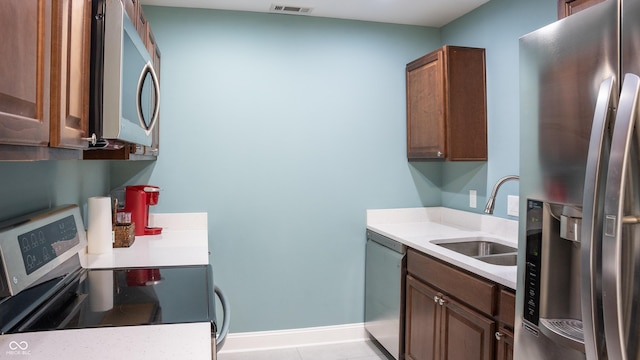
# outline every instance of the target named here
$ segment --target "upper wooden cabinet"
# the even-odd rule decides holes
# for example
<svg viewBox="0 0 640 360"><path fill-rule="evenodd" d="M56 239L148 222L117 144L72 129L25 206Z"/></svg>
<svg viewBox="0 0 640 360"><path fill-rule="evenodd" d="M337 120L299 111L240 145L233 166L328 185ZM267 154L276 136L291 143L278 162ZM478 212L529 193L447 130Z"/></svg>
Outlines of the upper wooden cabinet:
<svg viewBox="0 0 640 360"><path fill-rule="evenodd" d="M127 14L133 23L135 25L136 25L136 21L139 8L139 1L137 0L122 0L126 14ZM137 30L137 25L136 28Z"/></svg>
<svg viewBox="0 0 640 360"><path fill-rule="evenodd" d="M89 75L90 65L91 4L90 0L54 0L54 10L57 15L53 17L53 38L52 55L54 68L52 72L52 88L50 146L55 147L86 149L88 145L86 138L88 138L89 97L90 91Z"/></svg>
<svg viewBox="0 0 640 360"><path fill-rule="evenodd" d="M0 39L0 160L78 159L82 157L81 149L87 148L88 116L90 35L90 0L6 0L0 2L0 28L4 34L11 34Z"/></svg>
<svg viewBox="0 0 640 360"><path fill-rule="evenodd" d="M4 35L0 37L0 144L47 146L49 141L50 84L51 66L51 27L52 14L51 1L41 0L2 0L0 4L0 28Z"/></svg>
<svg viewBox="0 0 640 360"><path fill-rule="evenodd" d="M444 46L406 65L407 117L407 155L409 160L446 159L455 161L476 160L487 160L487 134L485 64L485 50L478 48Z"/></svg>
<svg viewBox="0 0 640 360"><path fill-rule="evenodd" d="M558 0L558 19L561 19L583 10L587 8L597 4L606 1L604 0Z"/></svg>

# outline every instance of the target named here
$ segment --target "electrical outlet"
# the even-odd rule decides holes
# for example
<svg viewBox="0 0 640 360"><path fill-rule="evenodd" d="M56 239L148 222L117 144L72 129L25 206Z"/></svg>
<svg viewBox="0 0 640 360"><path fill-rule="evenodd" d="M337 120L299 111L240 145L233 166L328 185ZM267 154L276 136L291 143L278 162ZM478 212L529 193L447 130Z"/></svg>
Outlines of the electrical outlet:
<svg viewBox="0 0 640 360"><path fill-rule="evenodd" d="M507 214L511 216L515 216L515 217L519 216L519 196L517 196L509 195L507 199L508 200L507 209Z"/></svg>
<svg viewBox="0 0 640 360"><path fill-rule="evenodd" d="M477 191L475 190L469 190L469 207L472 208L476 208L477 206Z"/></svg>

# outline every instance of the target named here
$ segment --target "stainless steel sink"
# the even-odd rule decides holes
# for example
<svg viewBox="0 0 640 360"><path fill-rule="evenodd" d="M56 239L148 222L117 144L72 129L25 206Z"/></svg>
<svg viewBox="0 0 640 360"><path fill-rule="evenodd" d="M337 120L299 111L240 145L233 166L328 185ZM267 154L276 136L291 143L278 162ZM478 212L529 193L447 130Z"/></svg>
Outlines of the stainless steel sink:
<svg viewBox="0 0 640 360"><path fill-rule="evenodd" d="M517 265L517 254L513 253L508 253L510 254L505 254L493 255L481 257L474 257L477 259L484 262L496 265L507 266L513 266Z"/></svg>
<svg viewBox="0 0 640 360"><path fill-rule="evenodd" d="M463 238L452 240L445 240L434 242L434 244L490 264L506 266L516 266L517 248L502 244L491 238L485 237L472 237L470 238Z"/></svg>

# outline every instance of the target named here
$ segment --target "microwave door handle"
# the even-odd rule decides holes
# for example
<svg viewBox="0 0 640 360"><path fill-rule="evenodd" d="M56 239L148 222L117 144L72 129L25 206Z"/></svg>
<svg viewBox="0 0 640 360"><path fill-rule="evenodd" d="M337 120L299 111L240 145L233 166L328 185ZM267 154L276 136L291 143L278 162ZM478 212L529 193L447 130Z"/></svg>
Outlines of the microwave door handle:
<svg viewBox="0 0 640 360"><path fill-rule="evenodd" d="M160 97L159 81L150 61L148 61L143 68L140 75L137 88L137 105L138 119L142 128L145 130L146 135L149 135L152 131L157 121L159 115ZM147 74L150 74L154 91L155 101L151 120L148 126L145 121L144 115L142 111L142 88Z"/></svg>
<svg viewBox="0 0 640 360"><path fill-rule="evenodd" d="M150 62L148 63L154 90L155 98L154 106L152 116L151 122L149 128L148 133L150 133L156 125L159 116L160 104L160 85L159 80L154 68Z"/></svg>
<svg viewBox="0 0 640 360"><path fill-rule="evenodd" d="M583 209L583 217L581 233L581 270L584 275L581 277L582 307L582 317L586 358L590 360L599 359L604 352L598 339L598 334L602 328L600 311L598 305L596 282L597 276L600 272L598 261L600 255L602 206L601 193L604 180L602 175L606 170L605 155L608 151L610 138L608 129L612 118L614 79L611 77L604 80L600 86L596 103L590 138L584 186Z"/></svg>
<svg viewBox="0 0 640 360"><path fill-rule="evenodd" d="M630 216L625 216L625 200L629 193L627 187L635 185L630 181L630 176L636 176L630 173L631 161L631 154L634 131L637 115L638 97L640 90L640 78L633 74L626 74L623 82L611 145L608 170L606 182L602 248L602 293L604 324L607 351L610 359L628 359L627 348L627 335L624 328L625 321L622 307L623 303L622 267L622 237L623 227L637 222L637 213Z"/></svg>

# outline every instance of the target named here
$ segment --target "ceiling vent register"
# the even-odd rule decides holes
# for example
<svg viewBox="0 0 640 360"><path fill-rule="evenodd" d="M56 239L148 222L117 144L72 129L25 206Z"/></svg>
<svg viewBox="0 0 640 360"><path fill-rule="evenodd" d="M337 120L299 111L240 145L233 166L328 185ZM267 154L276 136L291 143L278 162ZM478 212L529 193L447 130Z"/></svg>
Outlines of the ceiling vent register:
<svg viewBox="0 0 640 360"><path fill-rule="evenodd" d="M309 14L313 9L314 8L308 7L304 7L285 5L279 5L273 4L270 9L271 12L279 13L296 14Z"/></svg>

